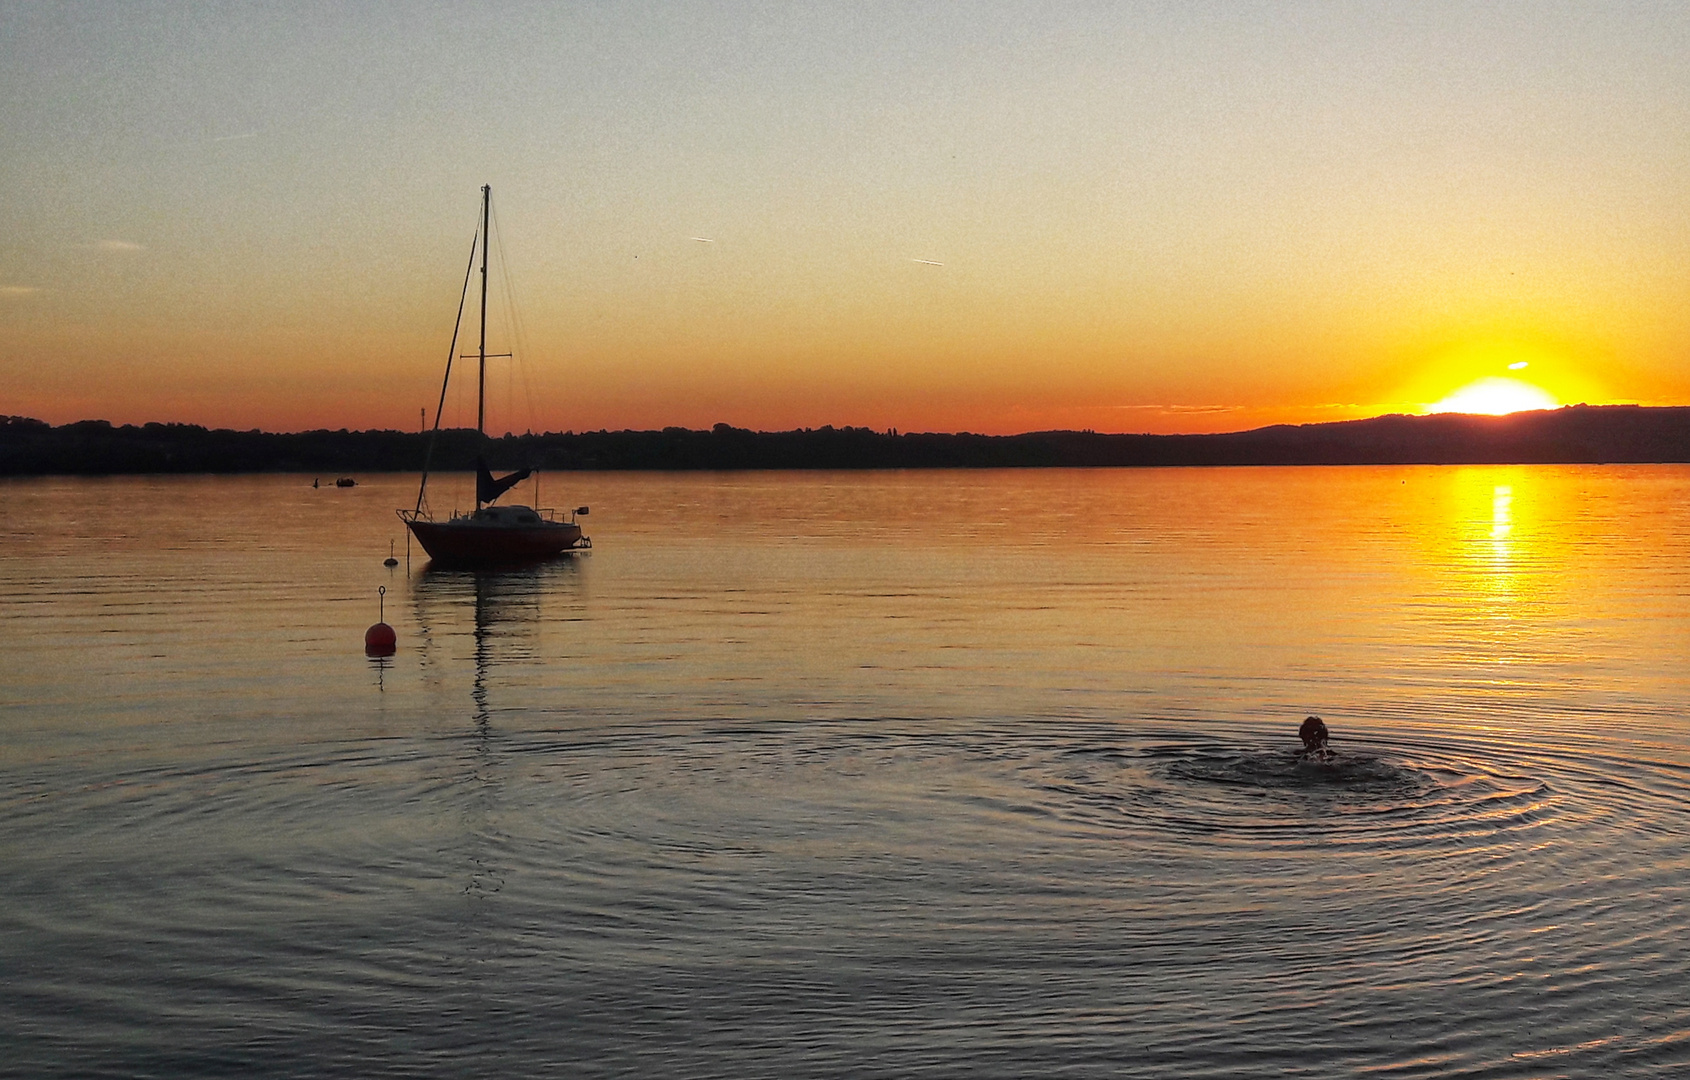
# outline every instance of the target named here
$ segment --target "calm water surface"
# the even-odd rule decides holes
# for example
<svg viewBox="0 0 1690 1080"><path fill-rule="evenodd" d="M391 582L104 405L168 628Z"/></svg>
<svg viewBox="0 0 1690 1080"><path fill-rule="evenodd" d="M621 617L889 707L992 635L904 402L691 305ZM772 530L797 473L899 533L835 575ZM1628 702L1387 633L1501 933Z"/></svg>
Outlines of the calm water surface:
<svg viewBox="0 0 1690 1080"><path fill-rule="evenodd" d="M0 1072L13 1076L1670 1076L1690 1064L1690 468L1456 468L547 476L545 502L590 503L594 551L540 568L496 574L434 571L406 548L393 509L415 498L410 476L313 491L309 476L0 482ZM1340 754L1330 768L1296 761L1294 729L1309 711L1328 719ZM401 647L388 662L361 655L380 587Z"/></svg>

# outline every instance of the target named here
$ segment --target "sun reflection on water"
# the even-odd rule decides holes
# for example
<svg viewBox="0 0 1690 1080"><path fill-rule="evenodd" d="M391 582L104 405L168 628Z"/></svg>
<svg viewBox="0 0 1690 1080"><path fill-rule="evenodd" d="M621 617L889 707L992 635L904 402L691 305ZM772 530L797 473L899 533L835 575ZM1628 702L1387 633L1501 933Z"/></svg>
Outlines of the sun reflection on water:
<svg viewBox="0 0 1690 1080"><path fill-rule="evenodd" d="M1602 548L1593 546L1603 530L1590 527L1605 508L1590 503L1589 476L1573 469L1554 471L1518 466L1469 466L1443 473L1442 506L1422 517L1427 576L1420 580L1421 633L1434 696L1463 699L1481 731L1559 708L1587 693L1587 651L1613 589L1625 586L1605 570Z"/></svg>
<svg viewBox="0 0 1690 1080"><path fill-rule="evenodd" d="M1544 494L1529 477L1507 467L1472 467L1451 476L1443 510L1427 519L1427 542L1432 552L1443 550L1438 562L1447 568L1444 586L1473 619L1510 618L1509 607L1531 594L1534 581L1547 558L1553 562L1553 553L1544 548L1549 538L1542 528L1544 514L1554 509L1543 504Z"/></svg>
<svg viewBox="0 0 1690 1080"><path fill-rule="evenodd" d="M1492 521L1491 536L1494 562L1505 563L1510 554L1509 538L1513 527L1512 505L1513 499L1512 486L1499 485L1493 488L1492 497Z"/></svg>
<svg viewBox="0 0 1690 1080"><path fill-rule="evenodd" d="M1482 545L1477 550L1482 552L1475 595L1483 600L1483 610L1474 614L1492 624L1512 622L1517 616L1516 607L1520 599L1517 593L1519 570L1514 561L1514 497L1512 484L1494 484L1490 493L1490 525L1488 549Z"/></svg>

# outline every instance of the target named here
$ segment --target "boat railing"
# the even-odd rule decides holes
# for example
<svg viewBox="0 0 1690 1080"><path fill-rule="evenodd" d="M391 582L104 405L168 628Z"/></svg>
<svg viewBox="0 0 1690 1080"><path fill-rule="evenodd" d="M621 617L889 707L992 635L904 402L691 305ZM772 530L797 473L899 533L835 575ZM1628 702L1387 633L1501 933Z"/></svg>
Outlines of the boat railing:
<svg viewBox="0 0 1690 1080"><path fill-rule="evenodd" d="M589 507L583 506L564 510L549 507L541 508L534 508L536 513L540 515L546 520L557 523L577 524L577 516L586 516L589 512Z"/></svg>
<svg viewBox="0 0 1690 1080"><path fill-rule="evenodd" d="M588 508L580 507L566 510L550 507L533 507L528 508L544 521L554 524L577 524L576 516L586 514ZM402 508L395 511L401 519L407 521L431 521L435 519L429 512L406 508ZM453 520L472 517L474 512L454 508L446 520Z"/></svg>

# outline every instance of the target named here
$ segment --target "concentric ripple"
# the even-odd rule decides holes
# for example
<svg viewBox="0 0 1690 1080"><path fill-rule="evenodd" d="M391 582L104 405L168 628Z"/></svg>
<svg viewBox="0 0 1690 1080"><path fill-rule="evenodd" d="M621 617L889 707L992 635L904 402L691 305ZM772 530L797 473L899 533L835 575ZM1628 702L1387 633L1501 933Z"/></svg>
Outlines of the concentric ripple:
<svg viewBox="0 0 1690 1080"><path fill-rule="evenodd" d="M466 1076L567 1058L573 1075L835 1076L933 1071L1005 1077L1044 1067L1100 1077L1131 1061L1142 1075L1233 1075L1263 1068L1513 1075L1550 1061L1558 1071L1639 1073L1690 1062L1686 937L1687 789L1682 763L1642 752L1591 756L1519 741L1348 735L1330 766L1299 761L1283 734L1241 724L858 721L766 724L676 721L635 728L554 725L532 715L526 728L308 745L269 757L209 756L191 768L148 767L102 780L70 765L2 795L19 834L8 859L6 1027L32 1032L17 1060L33 1075L92 1074L107 1057L156 1073L322 1071L341 1054L364 1075L409 1075L421 1045ZM503 1057L463 1057L492 1015L505 1035ZM221 1015L268 1017L268 1034L206 1023L213 1002ZM415 1031L409 1051L369 1041L379 1027Z"/></svg>
<svg viewBox="0 0 1690 1080"><path fill-rule="evenodd" d="M1288 747L1265 748L1242 732L1240 741L1219 740L1207 735L1174 741L1149 738L1136 745L1105 752L1075 752L1057 791L1072 802L1064 810L1095 820L1116 813L1147 836L1200 837L1213 841L1237 835L1301 835L1327 843L1404 845L1447 842L1450 838L1549 822L1561 806L1543 764L1509 758L1504 747L1475 755L1469 747L1350 740L1326 762L1308 760Z"/></svg>

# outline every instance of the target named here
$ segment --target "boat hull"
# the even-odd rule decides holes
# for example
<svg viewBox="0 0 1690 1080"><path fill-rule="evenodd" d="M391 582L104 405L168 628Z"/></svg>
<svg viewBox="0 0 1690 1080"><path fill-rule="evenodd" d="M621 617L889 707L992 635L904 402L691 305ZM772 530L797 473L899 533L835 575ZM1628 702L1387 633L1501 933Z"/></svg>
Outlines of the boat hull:
<svg viewBox="0 0 1690 1080"><path fill-rule="evenodd" d="M574 523L548 522L526 525L488 524L458 517L446 523L407 519L406 524L430 558L438 562L456 565L504 565L545 560L582 546L582 530Z"/></svg>

